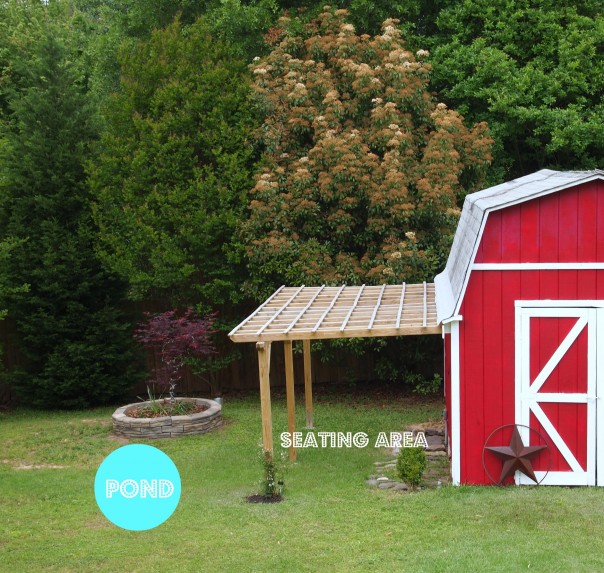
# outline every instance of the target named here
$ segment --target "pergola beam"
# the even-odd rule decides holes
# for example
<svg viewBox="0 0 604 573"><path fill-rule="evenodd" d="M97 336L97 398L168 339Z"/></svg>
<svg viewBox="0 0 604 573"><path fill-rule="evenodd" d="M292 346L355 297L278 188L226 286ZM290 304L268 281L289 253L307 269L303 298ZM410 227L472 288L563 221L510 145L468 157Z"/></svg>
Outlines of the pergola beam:
<svg viewBox="0 0 604 573"><path fill-rule="evenodd" d="M303 340L303 347L304 369L305 399L306 421L306 429L314 429L313 409L312 386L311 346L311 340Z"/></svg>
<svg viewBox="0 0 604 573"><path fill-rule="evenodd" d="M295 431L295 382L294 377L293 354L292 341L284 341L285 368L286 384L286 395L288 415L288 431L290 435L292 439ZM293 438L292 443L289 448L289 458L292 462L296 460L296 449L293 445Z"/></svg>
<svg viewBox="0 0 604 573"><path fill-rule="evenodd" d="M270 388L270 366L271 342L258 342L256 345L258 356L260 387L262 426L263 448L266 453L273 454L272 419Z"/></svg>

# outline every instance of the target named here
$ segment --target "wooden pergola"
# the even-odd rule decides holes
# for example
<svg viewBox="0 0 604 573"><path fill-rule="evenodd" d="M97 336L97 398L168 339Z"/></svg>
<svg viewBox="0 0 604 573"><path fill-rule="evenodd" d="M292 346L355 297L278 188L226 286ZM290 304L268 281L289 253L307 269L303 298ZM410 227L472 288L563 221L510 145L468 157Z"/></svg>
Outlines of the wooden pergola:
<svg viewBox="0 0 604 573"><path fill-rule="evenodd" d="M281 287L248 317L228 334L234 342L255 342L258 354L264 451L273 452L272 421L269 374L272 341L283 341L285 358L286 391L288 415L288 432L295 432L295 407L293 353L293 341L302 340L303 345L306 419L308 429L313 427L311 353L311 341L321 339L401 336L407 335L440 334L441 330L437 320L434 283L410 284L371 286L360 286ZM293 445L290 449L290 459L296 459L296 451Z"/></svg>

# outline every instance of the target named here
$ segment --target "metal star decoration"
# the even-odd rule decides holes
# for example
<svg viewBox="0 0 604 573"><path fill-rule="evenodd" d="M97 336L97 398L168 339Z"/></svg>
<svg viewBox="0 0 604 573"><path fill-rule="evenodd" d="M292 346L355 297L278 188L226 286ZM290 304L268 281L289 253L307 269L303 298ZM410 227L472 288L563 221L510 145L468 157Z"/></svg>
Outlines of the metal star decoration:
<svg viewBox="0 0 604 573"><path fill-rule="evenodd" d="M546 445L536 446L524 446L517 426L514 426L511 439L509 446L498 446L485 448L504 461L499 480L497 485L500 485L508 476L513 475L516 470L518 470L536 482L538 481L536 477L530 460L536 456L543 450L547 449Z"/></svg>

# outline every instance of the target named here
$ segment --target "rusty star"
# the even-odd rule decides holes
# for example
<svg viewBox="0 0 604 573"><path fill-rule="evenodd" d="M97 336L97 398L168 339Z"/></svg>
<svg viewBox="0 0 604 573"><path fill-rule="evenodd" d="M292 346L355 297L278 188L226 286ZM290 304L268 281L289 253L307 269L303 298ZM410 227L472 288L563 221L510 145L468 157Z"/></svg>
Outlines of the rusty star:
<svg viewBox="0 0 604 573"><path fill-rule="evenodd" d="M518 470L536 482L538 481L536 477L530 460L536 456L543 450L547 449L546 445L536 446L524 446L517 426L514 426L511 440L509 446L498 446L485 448L504 461L498 484L499 485L509 476Z"/></svg>

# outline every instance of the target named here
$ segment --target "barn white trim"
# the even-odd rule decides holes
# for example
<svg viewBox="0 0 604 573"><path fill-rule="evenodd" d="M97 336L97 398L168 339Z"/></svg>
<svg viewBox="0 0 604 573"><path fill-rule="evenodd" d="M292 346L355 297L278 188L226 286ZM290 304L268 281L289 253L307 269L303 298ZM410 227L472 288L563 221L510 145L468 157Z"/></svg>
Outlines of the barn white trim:
<svg viewBox="0 0 604 573"><path fill-rule="evenodd" d="M461 478L461 434L460 381L460 340L459 321L450 322L451 336L450 352L451 370L451 410L450 414L451 426L451 475L453 485L459 485Z"/></svg>
<svg viewBox="0 0 604 573"><path fill-rule="evenodd" d="M515 307L519 308L524 307L555 308L568 309L569 314L561 315L551 312L549 316L576 316L576 314L570 314L572 312L572 308L577 307L604 308L604 300L554 300L540 299L538 300L519 300L515 301ZM556 312L560 312L558 309Z"/></svg>
<svg viewBox="0 0 604 573"><path fill-rule="evenodd" d="M604 270L604 263L592 262L580 262L566 263L543 262L539 263L475 263L471 266L471 270L484 271L496 271L553 270Z"/></svg>
<svg viewBox="0 0 604 573"><path fill-rule="evenodd" d="M570 471L536 471L535 475L545 485L596 485L597 435L597 397L604 389L598 385L597 367L598 357L597 347L598 331L598 316L604 313L601 308L594 308L593 301L560 300L556 301L515 301L516 369L515 392L515 419L517 424L529 426L531 414L535 416L553 444L570 467ZM587 368L586 393L563 393L540 392L541 388L581 333L587 329ZM587 466L583 468L542 408L540 403L563 403L586 404L586 436ZM574 317L577 321L532 381L530 373L531 347L531 319L541 317L559 318ZM516 484L534 484L532 480L516 471ZM524 444L530 444L530 433L525 426L520 431ZM595 301L602 307L604 301Z"/></svg>

